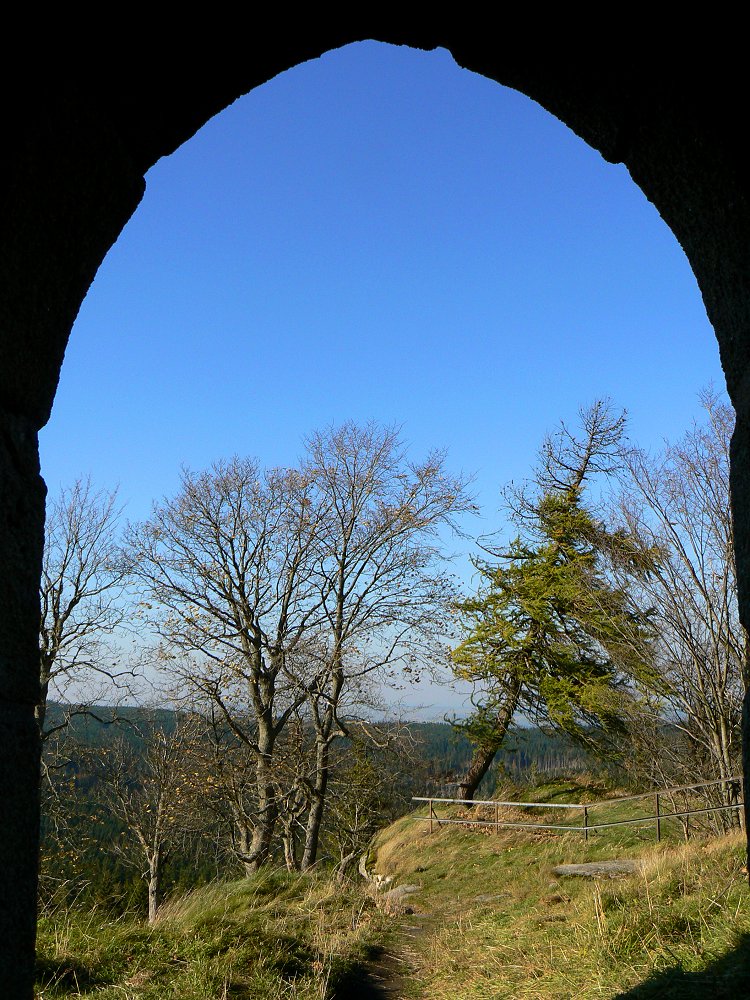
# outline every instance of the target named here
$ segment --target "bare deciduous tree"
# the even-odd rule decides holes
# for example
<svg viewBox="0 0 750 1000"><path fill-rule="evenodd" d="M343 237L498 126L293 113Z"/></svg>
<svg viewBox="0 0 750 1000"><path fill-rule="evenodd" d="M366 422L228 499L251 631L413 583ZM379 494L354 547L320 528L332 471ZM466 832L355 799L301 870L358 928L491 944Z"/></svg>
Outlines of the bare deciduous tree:
<svg viewBox="0 0 750 1000"><path fill-rule="evenodd" d="M680 754L669 754L669 744L663 740L658 752L662 771L666 766L672 783L730 777L740 768L740 724L745 681L743 677L747 639L738 617L737 588L729 494L729 451L734 422L734 412L711 391L701 396L707 418L656 457L634 448L625 453L626 464L615 516L625 521L629 533L642 550L656 553L651 570L640 582L642 605L652 607L652 618L658 638L658 662L666 685L659 713L683 735ZM728 803L737 791L726 785L724 798Z"/></svg>
<svg viewBox="0 0 750 1000"><path fill-rule="evenodd" d="M196 818L191 805L195 797L194 776L188 766L196 734L194 722L177 714L175 728L168 732L153 723L143 726L142 742L130 740L121 735L109 746L98 750L93 768L99 780L103 806L124 825L124 835L114 846L123 860L142 874L148 884L148 919L150 924L156 920L163 896L163 880L164 866L180 834L190 831Z"/></svg>
<svg viewBox="0 0 750 1000"><path fill-rule="evenodd" d="M88 685L86 693L90 699L92 678L99 676L110 687L128 672L118 667L108 641L125 619L127 612L123 597L128 571L127 563L117 541L117 528L120 512L116 500L116 492L96 491L88 479L79 479L48 506L44 558L40 589L40 701L36 709L36 716L43 740L66 725L72 713L84 711L84 706L79 704L50 726L47 722L47 702L51 692L69 700L72 693L80 703L82 698L81 684Z"/></svg>
<svg viewBox="0 0 750 1000"><path fill-rule="evenodd" d="M130 551L139 576L153 604L153 623L166 644L166 656L176 649L171 666L198 698L208 700L255 762L255 801L253 813L243 810L237 814L236 852L249 871L253 871L268 858L278 813L273 767L276 744L284 727L306 695L298 683L289 681L289 662L306 639L320 606L311 577L318 532L308 479L293 470L262 471L254 461L235 458L202 473L183 472L179 495L154 507L151 520L129 531Z"/></svg>
<svg viewBox="0 0 750 1000"><path fill-rule="evenodd" d="M315 735L315 769L302 863L303 870L315 863L330 771L331 743L346 730L340 716L363 678L399 666L415 670L436 655L454 587L442 569L438 532L447 526L454 527L456 516L473 508L465 481L446 472L443 454L433 453L421 464L408 463L397 430L370 424L362 427L349 423L314 435L308 440L304 474L315 485L319 522L321 555L313 577L319 590L323 619L317 647L321 665L307 691L309 712Z"/></svg>

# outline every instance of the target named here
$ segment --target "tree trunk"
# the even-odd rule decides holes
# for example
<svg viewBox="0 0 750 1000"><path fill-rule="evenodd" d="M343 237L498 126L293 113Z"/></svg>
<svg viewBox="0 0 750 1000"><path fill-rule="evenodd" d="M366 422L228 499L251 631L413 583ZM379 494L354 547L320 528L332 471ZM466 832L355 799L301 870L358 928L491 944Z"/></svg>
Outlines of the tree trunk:
<svg viewBox="0 0 750 1000"><path fill-rule="evenodd" d="M256 767L257 799L258 813L253 832L249 857L245 862L246 871L250 874L258 871L262 865L266 863L270 857L274 831L278 815L278 808L276 788L272 780L271 767L275 738L270 723L261 719L259 723L259 751Z"/></svg>
<svg viewBox="0 0 750 1000"><path fill-rule="evenodd" d="M730 749L730 735L726 718L722 715L716 727L715 740L715 754L718 759L718 776L726 783L719 786L719 800L722 805L733 805L738 801L737 790L735 784L727 780L733 776ZM735 829L742 829L742 820L738 810L727 810L720 814L722 822L721 827L724 832Z"/></svg>
<svg viewBox="0 0 750 1000"><path fill-rule="evenodd" d="M253 854L253 835L254 829L235 808L234 813L234 823L235 831L233 835L232 846L237 857L241 861L248 876L254 873L256 869L252 862Z"/></svg>
<svg viewBox="0 0 750 1000"><path fill-rule="evenodd" d="M252 874L258 871L270 858L274 831L277 817L276 799L272 789L265 788L259 796L259 813L257 822L252 835L249 857L245 863L246 873Z"/></svg>
<svg viewBox="0 0 750 1000"><path fill-rule="evenodd" d="M282 838L286 868L290 872L296 872L300 870L300 864L297 857L297 847L296 836L293 829L287 828L283 833Z"/></svg>
<svg viewBox="0 0 750 1000"><path fill-rule="evenodd" d="M272 698L266 698L266 708L258 714L258 744L255 768L257 803L257 817L254 823L248 852L240 855L247 875L251 875L258 871L268 860L271 854L273 836L278 816L278 806L276 786L273 781L272 765L276 736L273 725L271 708Z"/></svg>
<svg viewBox="0 0 750 1000"><path fill-rule="evenodd" d="M149 858L148 910L148 920L149 924L154 924L157 918L158 911L162 901L161 888L161 878L163 863L163 858L161 850L157 849Z"/></svg>
<svg viewBox="0 0 750 1000"><path fill-rule="evenodd" d="M509 682L505 699L498 712L494 723L492 742L475 747L468 769L458 788L458 798L466 800L473 800L476 790L487 772L504 740L517 708L522 685L520 679L514 678Z"/></svg>
<svg viewBox="0 0 750 1000"><path fill-rule="evenodd" d="M277 789L278 815L278 821L282 826L281 836L285 862L288 872L300 872L300 860L298 854L298 828L300 824L300 818L304 813L308 797L306 791L301 785L292 789L284 796ZM300 746L299 753L303 751Z"/></svg>
<svg viewBox="0 0 750 1000"><path fill-rule="evenodd" d="M316 775L306 829L305 842L301 866L302 871L308 870L316 861L330 769L330 741L324 737L318 741L316 749Z"/></svg>
<svg viewBox="0 0 750 1000"><path fill-rule="evenodd" d="M465 800L473 800L475 794L478 787L495 758L499 745L486 747L478 746L474 750L470 764L464 777L459 784L457 798Z"/></svg>
<svg viewBox="0 0 750 1000"><path fill-rule="evenodd" d="M336 867L336 880L339 884L343 884L347 878L348 872L357 858L359 851L355 850L344 856L340 861Z"/></svg>
<svg viewBox="0 0 750 1000"><path fill-rule="evenodd" d="M304 872L316 862L325 803L330 774L330 749L333 738L335 715L344 685L344 676L341 664L341 655L338 651L334 656L330 686L328 704L321 717L318 713L318 707L313 704L313 717L316 721L316 773L308 819L301 867ZM343 605L340 599L337 614L336 637L336 649L340 651L342 644L343 624Z"/></svg>

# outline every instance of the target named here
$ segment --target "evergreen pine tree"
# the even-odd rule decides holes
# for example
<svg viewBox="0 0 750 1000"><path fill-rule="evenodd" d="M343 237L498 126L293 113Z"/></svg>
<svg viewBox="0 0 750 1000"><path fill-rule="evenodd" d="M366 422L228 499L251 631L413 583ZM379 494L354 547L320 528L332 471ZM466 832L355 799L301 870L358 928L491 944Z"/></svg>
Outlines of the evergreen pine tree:
<svg viewBox="0 0 750 1000"><path fill-rule="evenodd" d="M614 565L634 573L646 568L623 532L608 531L584 503L584 488L595 474L611 471L624 428L624 415L613 415L607 403L600 401L581 414L582 433L575 437L564 427L543 443L541 465L530 488L511 495L513 519L523 532L502 552L495 552L498 562L475 561L483 580L477 595L457 605L468 633L452 655L456 675L475 683L474 713L459 725L476 746L471 762L459 788L459 798L472 799L517 715L566 733L578 742L601 751L626 729L629 705L639 682L652 677L648 617L632 606L626 587L616 582L610 570Z"/></svg>

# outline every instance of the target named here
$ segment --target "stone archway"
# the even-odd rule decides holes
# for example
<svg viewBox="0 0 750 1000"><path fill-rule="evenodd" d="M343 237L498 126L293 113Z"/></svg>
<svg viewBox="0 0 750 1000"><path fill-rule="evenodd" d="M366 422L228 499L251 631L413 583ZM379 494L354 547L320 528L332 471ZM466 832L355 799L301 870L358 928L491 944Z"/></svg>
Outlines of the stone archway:
<svg viewBox="0 0 750 1000"><path fill-rule="evenodd" d="M750 387L747 372L750 349L750 181L742 170L741 135L734 125L745 93L728 57L725 70L704 81L689 60L642 53L542 51L533 34L497 41L480 31L458 27L404 31L370 24L369 30L313 29L290 40L281 33L229 43L221 27L221 65L207 76L197 58L209 41L195 31L192 47L146 53L136 49L127 62L107 61L88 54L40 67L30 88L8 99L5 120L6 156L0 168L3 197L0 284L0 623L0 795L6 819L0 831L0 993L15 997L31 997L35 921L38 820L38 749L33 714L38 682L38 586L43 540L44 486L39 473L37 433L49 417L67 339L79 307L101 261L142 198L144 172L160 157L168 154L236 98L280 72L337 46L367 38L424 48L446 47L462 66L525 93L563 121L608 160L623 163L673 231L691 263L718 339L729 391L737 412L732 475L741 615L750 624Z"/></svg>

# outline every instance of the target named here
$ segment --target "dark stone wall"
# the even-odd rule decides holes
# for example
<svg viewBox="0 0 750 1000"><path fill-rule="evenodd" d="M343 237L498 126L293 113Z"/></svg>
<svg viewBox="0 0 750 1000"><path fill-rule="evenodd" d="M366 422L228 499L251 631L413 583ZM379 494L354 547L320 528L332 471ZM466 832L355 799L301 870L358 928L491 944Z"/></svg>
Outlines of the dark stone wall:
<svg viewBox="0 0 750 1000"><path fill-rule="evenodd" d="M609 29L596 48L579 40L575 25L549 26L543 45L538 24L505 24L502 32L457 15L449 27L422 25L405 30L376 17L352 27L323 28L315 21L262 34L223 23L196 24L195 31L134 37L132 46L117 50L110 34L95 43L47 38L46 48L31 47L21 73L2 77L4 157L0 161L0 737L0 797L6 819L0 828L0 996L31 998L38 815L38 754L32 718L38 683L36 590L42 553L44 487L38 472L37 432L49 417L67 338L81 302L103 258L142 197L144 172L159 158L171 152L231 101L279 72L349 41L369 38L426 48L445 45L463 66L522 91L551 111L609 160L626 164L633 178L663 216L688 256L716 332L738 421L733 456L733 497L743 621L750 622L750 388L746 377L750 336L750 182L741 152L747 86L739 73L745 61L722 47L722 65L707 73L700 58L671 35L644 44L640 21L630 39ZM710 49L706 28L699 25L693 43Z"/></svg>

